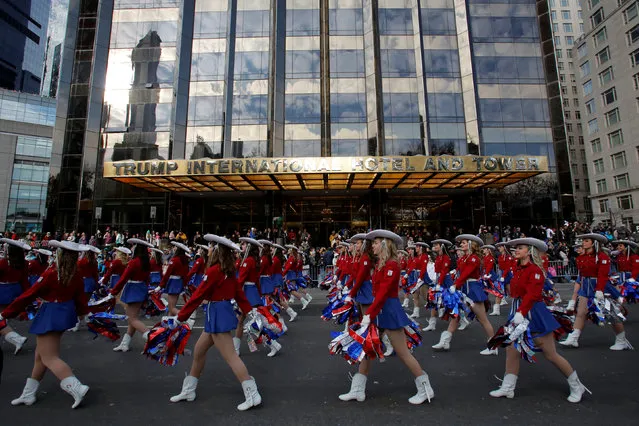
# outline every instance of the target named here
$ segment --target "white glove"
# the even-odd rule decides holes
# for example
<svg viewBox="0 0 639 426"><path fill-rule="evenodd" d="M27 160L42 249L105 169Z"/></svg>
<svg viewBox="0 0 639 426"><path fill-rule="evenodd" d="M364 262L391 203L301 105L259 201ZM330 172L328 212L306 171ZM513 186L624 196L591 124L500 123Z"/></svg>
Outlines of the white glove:
<svg viewBox="0 0 639 426"><path fill-rule="evenodd" d="M617 300L620 305L622 305L625 301L624 297L622 297L620 296ZM1 318L0 320L1 322Z"/></svg>
<svg viewBox="0 0 639 426"><path fill-rule="evenodd" d="M342 281L340 280L337 281L337 286L340 287L342 286Z"/></svg>
<svg viewBox="0 0 639 426"><path fill-rule="evenodd" d="M435 287L435 291L438 292L442 291L441 290L441 287L438 283Z"/></svg>
<svg viewBox="0 0 639 426"><path fill-rule="evenodd" d="M4 320L4 316L3 318L2 314L0 314L0 322Z"/></svg>
<svg viewBox="0 0 639 426"><path fill-rule="evenodd" d="M504 281L505 283L505 279L502 277L498 279L500 280L499 281L503 283Z"/></svg>
<svg viewBox="0 0 639 426"><path fill-rule="evenodd" d="M570 311L574 310L575 306L575 300L570 300L566 308L569 312Z"/></svg>
<svg viewBox="0 0 639 426"><path fill-rule="evenodd" d="M177 318L177 316L165 316L163 317L162 318L162 322L167 322L170 328L172 329L180 326L182 324L181 323Z"/></svg>
<svg viewBox="0 0 639 426"><path fill-rule="evenodd" d="M344 299L344 303L347 303L352 301L352 299L348 294Z"/></svg>
<svg viewBox="0 0 639 426"><path fill-rule="evenodd" d="M102 285L104 281L104 277L103 277L99 279L98 284Z"/></svg>
<svg viewBox="0 0 639 426"><path fill-rule="evenodd" d="M449 292L451 293L455 293L457 290L457 289L455 285L451 285L449 288Z"/></svg>
<svg viewBox="0 0 639 426"><path fill-rule="evenodd" d="M598 301L602 301L604 299L604 295L602 291L596 291L595 293L595 297Z"/></svg>
<svg viewBox="0 0 639 426"><path fill-rule="evenodd" d="M154 290L154 292L159 293L163 292L162 291L162 287L161 286L157 286Z"/></svg>
<svg viewBox="0 0 639 426"><path fill-rule="evenodd" d="M517 326L517 325L521 324L524 320L524 315L519 312L517 312L513 318L512 323Z"/></svg>
<svg viewBox="0 0 639 426"><path fill-rule="evenodd" d="M633 283L637 281L633 278L630 278L626 280L626 282L630 282Z"/></svg>
<svg viewBox="0 0 639 426"><path fill-rule="evenodd" d="M486 280L490 280L491 278L491 276L487 274L486 274L482 277Z"/></svg>
<svg viewBox="0 0 639 426"><path fill-rule="evenodd" d="M342 295L348 295L350 293L350 289L346 286L342 288Z"/></svg>
<svg viewBox="0 0 639 426"><path fill-rule="evenodd" d="M362 325L360 326L368 326L370 324L371 320L370 315L364 315L360 324Z"/></svg>

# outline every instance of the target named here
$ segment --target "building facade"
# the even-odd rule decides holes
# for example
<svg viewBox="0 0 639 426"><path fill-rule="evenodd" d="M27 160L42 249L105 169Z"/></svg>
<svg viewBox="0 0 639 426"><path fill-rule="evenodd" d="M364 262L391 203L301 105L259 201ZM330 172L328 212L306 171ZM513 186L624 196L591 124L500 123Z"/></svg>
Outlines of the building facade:
<svg viewBox="0 0 639 426"><path fill-rule="evenodd" d="M586 32L573 49L573 59L583 72L579 74L579 89L582 96L581 111L589 170L592 208L595 222L618 226L622 224L633 230L639 221L639 170L635 167L639 160L639 125L637 118L639 111L639 5L637 1L591 0L583 5Z"/></svg>
<svg viewBox="0 0 639 426"><path fill-rule="evenodd" d="M0 0L0 40L4 40L0 45L0 88L35 94L39 94L41 89L45 53L47 42L47 30L51 0Z"/></svg>
<svg viewBox="0 0 639 426"><path fill-rule="evenodd" d="M40 232L47 213L46 206L47 189L49 181L49 163L52 146L53 125L55 120L55 100L28 94L9 91L0 88L0 230L5 231L27 232L29 231Z"/></svg>
<svg viewBox="0 0 639 426"><path fill-rule="evenodd" d="M472 225L494 219L496 200L505 200L507 214L528 221L551 221L550 201L571 193L570 170L558 171L556 152L566 157L564 127L548 7L545 1L445 0L113 0L91 1L71 0L60 71L59 102L54 139L52 174L56 189L48 202L57 209L55 228L72 229L88 223L143 230L156 222L173 228L232 219L244 223L255 218L283 216L297 222L334 220L337 208L343 215L339 222L380 222L380 217L397 216L401 222L405 205L439 220L466 221L471 211ZM426 183L428 176L399 175L394 182L373 174L368 180L337 174L281 181L270 176L223 178L214 175L192 187L150 178L145 182L104 179L104 166L123 160L150 161L249 158L409 157L419 155L540 156L546 158L550 173L541 179L549 185L534 186L527 203L509 203L501 188L489 189L489 182L452 186L454 176L433 187Z"/></svg>

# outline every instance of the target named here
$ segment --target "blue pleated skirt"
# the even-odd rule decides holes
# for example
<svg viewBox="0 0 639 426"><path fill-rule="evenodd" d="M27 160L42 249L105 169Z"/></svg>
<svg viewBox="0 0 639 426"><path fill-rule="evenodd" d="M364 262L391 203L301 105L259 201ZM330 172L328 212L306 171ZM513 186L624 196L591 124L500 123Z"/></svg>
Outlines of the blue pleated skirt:
<svg viewBox="0 0 639 426"><path fill-rule="evenodd" d="M155 288L161 281L162 275L160 271L153 271L155 272L150 272L150 284L154 286Z"/></svg>
<svg viewBox="0 0 639 426"><path fill-rule="evenodd" d="M591 298L595 296L597 279L595 278L589 278L583 277L581 280L581 286L577 295L588 298Z"/></svg>
<svg viewBox="0 0 639 426"><path fill-rule="evenodd" d="M372 282L369 280L363 282L358 291L355 297L355 301L363 305L369 305L373 303L374 298L372 290Z"/></svg>
<svg viewBox="0 0 639 426"><path fill-rule="evenodd" d="M534 338L535 337L541 337L548 334L561 327L559 323L555 319L552 313L547 308L544 302L536 302L526 316L526 318L530 321L529 328ZM508 320L510 321L514 316L521 302L521 299L516 299L512 304Z"/></svg>
<svg viewBox="0 0 639 426"><path fill-rule="evenodd" d="M453 280L450 274L446 274L444 278L443 285L441 286L445 289L448 288L454 284ZM439 283L439 280L438 281Z"/></svg>
<svg viewBox="0 0 639 426"><path fill-rule="evenodd" d="M476 303L483 302L487 299L487 295L485 291L484 292L484 287L481 281L477 280L468 280L462 287L462 292L469 297L472 301Z"/></svg>
<svg viewBox="0 0 639 426"><path fill-rule="evenodd" d="M262 300L256 285L244 284L243 289L246 296L248 300L252 307L261 306L262 304Z"/></svg>
<svg viewBox="0 0 639 426"><path fill-rule="evenodd" d="M544 287L542 288L546 291L554 290L554 285L553 281L549 278L546 278L544 282Z"/></svg>
<svg viewBox="0 0 639 426"><path fill-rule="evenodd" d="M178 295L182 293L184 289L184 286L182 278L169 278L168 282L166 286L165 292L170 295Z"/></svg>
<svg viewBox="0 0 639 426"><path fill-rule="evenodd" d="M0 283L0 306L4 305L8 305L12 303L16 298L22 294L22 286L18 283Z"/></svg>
<svg viewBox="0 0 639 426"><path fill-rule="evenodd" d="M125 285L120 298L122 302L127 304L144 302L148 296L148 287L146 283L141 281L128 281Z"/></svg>
<svg viewBox="0 0 639 426"><path fill-rule="evenodd" d="M115 287L118 282L120 278L120 275L113 274L110 278L109 287L111 289Z"/></svg>
<svg viewBox="0 0 639 426"><path fill-rule="evenodd" d="M511 278L512 280L513 275L512 271L509 271L504 278L504 286L510 283Z"/></svg>
<svg viewBox="0 0 639 426"><path fill-rule="evenodd" d="M604 289L604 293L609 293L612 298L617 299L622 296L619 290L608 281Z"/></svg>
<svg viewBox="0 0 639 426"><path fill-rule="evenodd" d="M41 305L33 321L29 331L31 334L42 335L51 332L63 332L75 326L78 320L74 300L63 302L46 302Z"/></svg>
<svg viewBox="0 0 639 426"><path fill-rule="evenodd" d="M379 328L392 330L401 329L407 325L409 325L411 322L401 305L401 303L398 298L388 298L384 304L380 312L375 319L375 323Z"/></svg>
<svg viewBox="0 0 639 426"><path fill-rule="evenodd" d="M29 285L32 286L36 283L39 278L39 276L37 275L29 275L28 278Z"/></svg>
<svg viewBox="0 0 639 426"><path fill-rule="evenodd" d="M262 294L262 295L271 294L275 291L275 286L273 280L270 276L264 275L265 276L260 276L260 290Z"/></svg>
<svg viewBox="0 0 639 426"><path fill-rule="evenodd" d="M235 330L238 324L238 320L232 305L231 301L210 301L206 308L206 318L204 330L208 333L223 333Z"/></svg>
<svg viewBox="0 0 639 426"><path fill-rule="evenodd" d="M197 288L201 283L203 279L204 274L195 273L191 278L189 282L189 284L194 286Z"/></svg>
<svg viewBox="0 0 639 426"><path fill-rule="evenodd" d="M87 293L92 293L97 289L97 285L96 280L92 277L85 277L83 278L84 288L84 292Z"/></svg>
<svg viewBox="0 0 639 426"><path fill-rule="evenodd" d="M272 275L271 279L275 287L282 287L284 281L282 276L280 273L276 273Z"/></svg>

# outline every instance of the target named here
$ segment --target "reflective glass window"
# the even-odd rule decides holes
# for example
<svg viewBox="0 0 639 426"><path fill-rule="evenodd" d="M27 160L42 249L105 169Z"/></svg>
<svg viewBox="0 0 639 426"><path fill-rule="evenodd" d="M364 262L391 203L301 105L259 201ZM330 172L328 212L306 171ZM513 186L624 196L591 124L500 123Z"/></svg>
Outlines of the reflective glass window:
<svg viewBox="0 0 639 426"><path fill-rule="evenodd" d="M381 68L383 77L412 77L416 76L415 59L414 51L407 49L381 49Z"/></svg>
<svg viewBox="0 0 639 426"><path fill-rule="evenodd" d="M245 79L264 79L268 78L269 70L269 52L263 51L265 52L237 52L235 56L235 69L234 71L236 80Z"/></svg>
<svg viewBox="0 0 639 426"><path fill-rule="evenodd" d="M191 72L191 79L198 81L223 80L225 76L225 53L211 52L202 52L198 53L193 53L192 57Z"/></svg>
<svg viewBox="0 0 639 426"><path fill-rule="evenodd" d="M286 76L296 78L319 78L320 74L320 51L299 51L286 51Z"/></svg>
<svg viewBox="0 0 639 426"><path fill-rule="evenodd" d="M227 34L227 11L222 12L199 12L195 14L194 25L194 38L224 38Z"/></svg>
<svg viewBox="0 0 639 426"><path fill-rule="evenodd" d="M270 33L270 11L266 10L259 10L255 11L249 10L237 11L236 30L236 37L268 37Z"/></svg>
<svg viewBox="0 0 639 426"><path fill-rule="evenodd" d="M319 35L319 9L291 9L286 11L286 36L306 36Z"/></svg>
<svg viewBox="0 0 639 426"><path fill-rule="evenodd" d="M366 97L364 93L347 94L343 93L335 93L330 95L330 114L332 122L362 122L366 121Z"/></svg>
<svg viewBox="0 0 639 426"><path fill-rule="evenodd" d="M363 32L363 14L361 9L329 9L329 33L332 35L361 35Z"/></svg>
<svg viewBox="0 0 639 426"><path fill-rule="evenodd" d="M233 123L242 124L266 124L267 117L268 95L235 95L233 98Z"/></svg>
<svg viewBox="0 0 639 426"><path fill-rule="evenodd" d="M422 34L427 35L455 35L456 33L455 17L453 9L432 9L421 9Z"/></svg>
<svg viewBox="0 0 639 426"><path fill-rule="evenodd" d="M428 101L428 115L430 121L446 122L449 121L463 121L464 115L462 96L461 93L431 93L427 95Z"/></svg>
<svg viewBox="0 0 639 426"><path fill-rule="evenodd" d="M330 67L330 77L337 77L346 78L349 77L365 77L364 50L331 50L329 59Z"/></svg>
<svg viewBox="0 0 639 426"><path fill-rule="evenodd" d="M471 24L473 40L478 41L510 41L513 39L524 39L537 40L539 33L538 31L537 18L533 17L485 17L471 17Z"/></svg>
<svg viewBox="0 0 639 426"><path fill-rule="evenodd" d="M16 154L24 156L44 157L48 158L51 156L52 144L52 140L47 138L32 137L24 136L18 136L16 147Z"/></svg>
<svg viewBox="0 0 639 426"><path fill-rule="evenodd" d="M321 157L321 140L287 140L284 146L284 155L288 157Z"/></svg>
<svg viewBox="0 0 639 426"><path fill-rule="evenodd" d="M459 55L457 50L424 50L425 73L427 77L444 77L459 76L460 72L459 59Z"/></svg>
<svg viewBox="0 0 639 426"><path fill-rule="evenodd" d="M360 139L331 139L331 156L357 156L368 155L368 141Z"/></svg>
<svg viewBox="0 0 639 426"><path fill-rule="evenodd" d="M384 120L388 122L414 122L420 120L418 105L417 93L383 93L383 104Z"/></svg>
<svg viewBox="0 0 639 426"><path fill-rule="evenodd" d="M267 157L267 141L233 141L232 146L232 157L238 158L261 157Z"/></svg>
<svg viewBox="0 0 639 426"><path fill-rule="evenodd" d="M424 149L421 139L386 139L385 144L385 155L407 156L418 155L423 155Z"/></svg>
<svg viewBox="0 0 639 426"><path fill-rule="evenodd" d="M464 139L434 139L430 138L429 143L430 155L465 155L467 151L466 148L467 141Z"/></svg>
<svg viewBox="0 0 639 426"><path fill-rule="evenodd" d="M307 94L297 95L287 94L285 97L285 119L287 123L310 123L319 122L321 117L320 94Z"/></svg>
<svg viewBox="0 0 639 426"><path fill-rule="evenodd" d="M413 33L412 18L412 9L393 9L381 8L378 9L379 31L381 35L396 35L411 34Z"/></svg>
<svg viewBox="0 0 639 426"><path fill-rule="evenodd" d="M208 125L223 124L222 115L224 105L223 96L192 96L189 100L188 116L189 124L196 125Z"/></svg>

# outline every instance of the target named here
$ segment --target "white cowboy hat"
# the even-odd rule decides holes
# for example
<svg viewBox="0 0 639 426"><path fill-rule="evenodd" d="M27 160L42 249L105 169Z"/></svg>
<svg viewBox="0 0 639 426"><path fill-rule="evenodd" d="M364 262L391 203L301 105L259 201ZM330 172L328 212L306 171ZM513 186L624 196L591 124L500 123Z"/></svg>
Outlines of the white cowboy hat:
<svg viewBox="0 0 639 426"><path fill-rule="evenodd" d="M545 242L535 238L519 238L508 241L508 245L512 246L523 245L533 246L541 252L545 252L549 249Z"/></svg>
<svg viewBox="0 0 639 426"><path fill-rule="evenodd" d="M426 243L424 242L416 242L415 245L418 246L429 248L431 247Z"/></svg>
<svg viewBox="0 0 639 426"><path fill-rule="evenodd" d="M431 240L431 244L439 244L447 246L451 246L454 244L450 241L445 239L437 239L432 241Z"/></svg>
<svg viewBox="0 0 639 426"><path fill-rule="evenodd" d="M628 247L636 248L639 247L639 244L638 244L635 242L628 240L616 240L612 241L613 246L614 245L622 244Z"/></svg>
<svg viewBox="0 0 639 426"><path fill-rule="evenodd" d="M264 246L274 246L274 245L271 241L264 239L259 239L261 240L256 240Z"/></svg>
<svg viewBox="0 0 639 426"><path fill-rule="evenodd" d="M152 250L150 251L156 252L160 254L164 254L165 253L161 250L157 248L153 247L149 249Z"/></svg>
<svg viewBox="0 0 639 426"><path fill-rule="evenodd" d="M191 254L191 249L190 251L189 247L182 243L176 241L172 241L171 244L181 249L187 253L187 254Z"/></svg>
<svg viewBox="0 0 639 426"><path fill-rule="evenodd" d="M242 242L244 242L263 248L263 245L255 239L247 237L241 237L238 239Z"/></svg>
<svg viewBox="0 0 639 426"><path fill-rule="evenodd" d="M31 249L31 247L27 244L21 241L9 239L7 238L0 238L0 243L4 243L18 247L26 251L32 250Z"/></svg>
<svg viewBox="0 0 639 426"><path fill-rule="evenodd" d="M116 247L115 250L119 251L127 255L131 255L132 253L130 249L126 247L120 246L122 247Z"/></svg>
<svg viewBox="0 0 639 426"><path fill-rule="evenodd" d="M367 235L367 239L375 239L377 238L388 239L392 241L396 244L398 248L403 245L403 241L400 236L390 231L381 229L371 231Z"/></svg>
<svg viewBox="0 0 639 426"><path fill-rule="evenodd" d="M101 253L100 249L97 248L97 247L90 245L82 245L86 249L83 251L90 251L97 254Z"/></svg>
<svg viewBox="0 0 639 426"><path fill-rule="evenodd" d="M273 243L272 246L283 251L286 251L285 247L282 246L278 244Z"/></svg>
<svg viewBox="0 0 639 426"><path fill-rule="evenodd" d="M212 234L206 234L203 238L208 241L217 244L222 245L236 251L241 251L240 247L230 240L224 237Z"/></svg>
<svg viewBox="0 0 639 426"><path fill-rule="evenodd" d="M600 243L603 244L607 243L608 241L607 237L603 235L595 233L589 233L585 234L577 235L576 238L581 240L586 239L590 239Z"/></svg>
<svg viewBox="0 0 639 426"><path fill-rule="evenodd" d="M496 247L494 245L486 244L488 245L484 245L479 248L483 249L496 250Z"/></svg>
<svg viewBox="0 0 639 426"><path fill-rule="evenodd" d="M78 252L83 252L88 250L87 246L73 242L69 241L59 241L51 240L49 242L49 246L54 248Z"/></svg>
<svg viewBox="0 0 639 426"><path fill-rule="evenodd" d="M127 240L127 244L134 245L140 245L145 246L149 248L151 248L154 246L148 242L147 241L136 238L130 238Z"/></svg>
<svg viewBox="0 0 639 426"><path fill-rule="evenodd" d="M456 237L455 238L455 242L459 242L465 240L472 241L476 243L480 246L484 245L484 242L478 237L474 235L470 234L461 234Z"/></svg>
<svg viewBox="0 0 639 426"><path fill-rule="evenodd" d="M194 244L198 247L205 250L209 250L210 247L208 245L198 244Z"/></svg>
<svg viewBox="0 0 639 426"><path fill-rule="evenodd" d="M366 240L366 238L367 234L363 233L359 233L354 235L350 238L350 242L354 242L362 240Z"/></svg>
<svg viewBox="0 0 639 426"><path fill-rule="evenodd" d="M295 245L289 244L285 245L286 248L291 249L297 251L298 251L298 249Z"/></svg>

